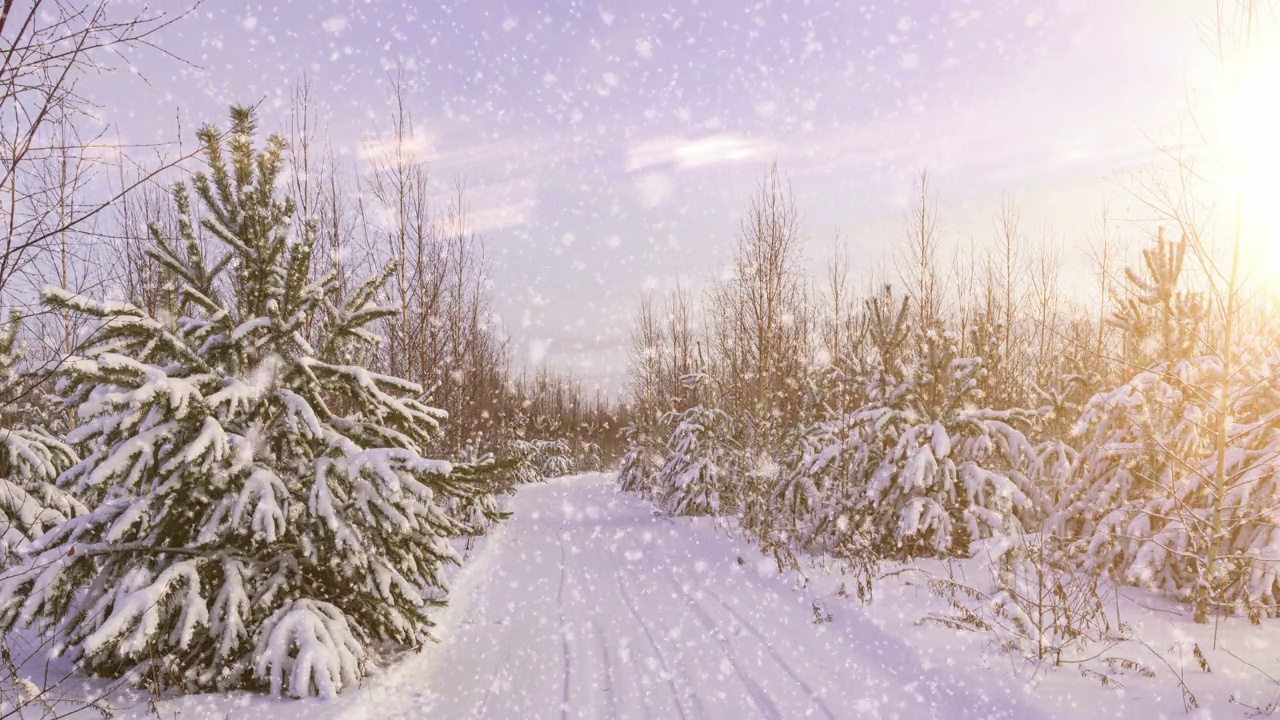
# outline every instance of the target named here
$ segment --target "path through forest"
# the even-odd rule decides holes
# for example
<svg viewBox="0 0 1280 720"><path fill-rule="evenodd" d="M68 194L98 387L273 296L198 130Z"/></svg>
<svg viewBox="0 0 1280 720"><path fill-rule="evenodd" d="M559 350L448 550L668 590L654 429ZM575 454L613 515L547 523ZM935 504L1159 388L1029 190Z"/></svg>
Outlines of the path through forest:
<svg viewBox="0 0 1280 720"><path fill-rule="evenodd" d="M370 698L391 717L504 718L692 718L1037 717L1041 714L1027 704L1018 683L991 691L946 660L945 650L936 658L922 657L872 623L851 599L834 612L832 622L816 623L812 599L758 560L760 554L705 522L659 516L644 500L620 492L607 475L580 475L522 489L512 503L513 516L455 581L451 616L441 630L442 643L425 651L418 683L405 683L390 695Z"/></svg>

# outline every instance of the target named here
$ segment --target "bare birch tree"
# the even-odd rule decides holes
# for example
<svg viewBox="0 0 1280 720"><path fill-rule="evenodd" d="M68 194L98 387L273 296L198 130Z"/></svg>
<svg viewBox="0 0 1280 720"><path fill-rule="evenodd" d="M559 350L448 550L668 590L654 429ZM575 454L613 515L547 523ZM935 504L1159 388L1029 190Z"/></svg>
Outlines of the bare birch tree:
<svg viewBox="0 0 1280 720"><path fill-rule="evenodd" d="M801 270L801 243L799 215L788 183L772 165L741 222L730 277L710 290L708 327L724 410L745 420L744 447L755 453L767 452L780 431L796 418L799 408L799 396L809 358L807 289Z"/></svg>

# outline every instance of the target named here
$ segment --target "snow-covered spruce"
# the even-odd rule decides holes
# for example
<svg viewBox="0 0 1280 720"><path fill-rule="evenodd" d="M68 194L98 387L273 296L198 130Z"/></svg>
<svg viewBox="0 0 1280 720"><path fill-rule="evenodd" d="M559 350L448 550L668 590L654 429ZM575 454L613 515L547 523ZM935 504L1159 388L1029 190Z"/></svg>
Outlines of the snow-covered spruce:
<svg viewBox="0 0 1280 720"><path fill-rule="evenodd" d="M623 491L637 493L649 498L653 497L657 475L665 461L651 432L646 432L633 422L625 427L621 434L627 441L627 448L621 461L618 476L618 484Z"/></svg>
<svg viewBox="0 0 1280 720"><path fill-rule="evenodd" d="M254 121L249 109L233 108L229 134L206 126L199 135L209 170L193 182L202 203L204 238L197 237L185 191L174 190L181 221L177 238L156 237L152 254L170 279L178 321L165 323L128 304L97 302L50 288L44 292L49 307L100 318L94 345L67 363L60 390L81 421L68 440L84 449L84 458L58 480L79 495L92 511L52 529L31 546L24 564L0 580L0 615L6 625L54 625L67 654L90 672L193 691L248 687L298 695L332 695L361 679L375 645L412 646L428 638L428 610L443 593L442 565L458 559L447 539L469 529L441 509L444 499L481 492L472 474L422 456L443 413L418 403L419 386L342 362L352 348L377 340L364 326L393 311L372 303L385 275L363 282L342 308L328 304L333 276L308 277L314 232L292 225L293 201L275 194L285 142L273 135L260 153L253 147ZM323 311L332 320L317 347L308 343L302 330L308 318ZM205 245L221 246L222 255L205 255Z"/></svg>
<svg viewBox="0 0 1280 720"><path fill-rule="evenodd" d="M605 462L603 450L598 443L583 439L578 441L576 453L572 465L581 472L599 472L604 469Z"/></svg>
<svg viewBox="0 0 1280 720"><path fill-rule="evenodd" d="M973 540L1015 531L1019 513L1030 510L1028 469L1035 463L1035 453L1018 426L1030 420L1026 411L981 408L984 368L980 358L959 357L956 337L935 325L915 332L915 350L900 373L884 372L870 391L871 402L854 413L850 424L854 435L845 445L859 449L849 463L858 489L853 501L859 529L883 556L966 555Z"/></svg>
<svg viewBox="0 0 1280 720"><path fill-rule="evenodd" d="M18 371L21 358L17 338L21 317L16 312L7 318L0 318L0 408L5 408L0 414L0 523L0 563L7 563L15 551L21 550L48 528L84 513L87 509L72 495L57 487L54 482L59 474L79 461L74 450L49 432L44 423L30 421L37 410L33 404L20 400L36 391L29 387L37 379Z"/></svg>
<svg viewBox="0 0 1280 720"><path fill-rule="evenodd" d="M1036 415L1026 410L982 408L987 373L982 357L961 357L957 338L935 321L925 329L914 328L906 301L886 290L868 300L862 317L870 353L843 377L861 384L861 389L848 388L837 397L861 403L860 407L822 406L825 417L794 430L778 468L744 508L743 527L768 547L789 547L861 557L967 556L972 540L1017 533L1023 520L1037 518L1033 476L1038 457L1022 430Z"/></svg>
<svg viewBox="0 0 1280 720"><path fill-rule="evenodd" d="M566 476L574 470L568 441L564 439L554 440L532 440L531 444L534 450L534 456L538 463L541 474L544 478L550 478Z"/></svg>
<svg viewBox="0 0 1280 720"><path fill-rule="evenodd" d="M1227 486L1218 506L1218 534L1213 533L1214 482L1218 460L1212 432L1216 400L1220 395L1223 372L1216 358L1204 357L1181 361L1166 370L1157 367L1138 374L1127 383L1093 396L1079 423L1087 442L1069 471L1072 482L1048 526L1052 532L1075 540L1079 564L1090 572L1107 575L1184 600L1191 600L1203 582L1215 604L1255 611L1275 607L1280 597L1280 458L1280 357L1238 366L1227 389L1234 415L1227 426ZM1219 565L1214 577L1205 577L1212 545Z"/></svg>
<svg viewBox="0 0 1280 720"><path fill-rule="evenodd" d="M1091 394L1089 388L1097 386L1098 378L1082 368L1077 368L1075 372L1063 371L1034 386L1034 391L1040 402L1034 427L1036 440L1035 449L1037 459L1034 474L1036 478L1033 501L1039 515L1034 524L1038 528L1054 510L1064 495L1072 467L1078 456L1077 437L1074 428ZM1068 358L1064 365L1081 365Z"/></svg>
<svg viewBox="0 0 1280 720"><path fill-rule="evenodd" d="M696 405L681 413L669 413L664 421L675 426L668 443L666 460L657 475L656 487L663 505L669 512L679 515L717 515L722 512L725 493L727 449L725 444L729 436L730 420L722 410Z"/></svg>
<svg viewBox="0 0 1280 720"><path fill-rule="evenodd" d="M492 452L481 452L478 445L480 438L471 439L455 457L454 475L471 474L484 476L490 492L455 495L446 498L446 512L452 517L458 518L474 530L488 529L496 520L506 519L510 515L498 507L499 496L512 494L519 486L543 481L547 478L540 472L535 445L523 439L510 437L504 442L498 442L502 459L498 460Z"/></svg>
<svg viewBox="0 0 1280 720"><path fill-rule="evenodd" d="M1202 378L1195 361L1182 361L1166 372L1155 369L1139 373L1127 383L1093 396L1080 419L1080 430L1087 442L1068 471L1071 482L1047 528L1055 534L1077 539L1077 552L1081 565L1094 573L1127 577L1141 547L1161 532L1176 530L1165 527L1173 517L1151 516L1172 494L1184 472L1180 465L1185 460L1201 466L1210 449L1204 408L1194 401L1193 390ZM1158 562L1148 568L1146 584L1169 593L1188 592L1195 579L1194 563ZM1169 550L1186 549L1184 540Z"/></svg>
<svg viewBox="0 0 1280 720"><path fill-rule="evenodd" d="M748 501L743 508L743 528L759 539L766 547L789 546L807 550L833 550L851 528L850 517L851 504L848 461L845 443L850 434L842 417L807 424L787 440L790 450L772 478L761 484L759 501Z"/></svg>
<svg viewBox="0 0 1280 720"><path fill-rule="evenodd" d="M865 403L869 385L866 371L871 363L864 357L837 358L810 371L802 416L811 418L787 434L782 445L780 463L768 473L755 473L761 480L748 494L743 507L742 528L767 547L778 548L788 546L809 551L842 553L847 549L864 544L857 534L852 512L855 495L850 464L860 448L850 442L857 439L852 427L852 411ZM864 350L865 332L856 343Z"/></svg>
<svg viewBox="0 0 1280 720"><path fill-rule="evenodd" d="M532 442L522 439L516 438L508 443L507 455L511 458L510 467L505 476L512 486L539 482L545 479L541 470L536 448Z"/></svg>
<svg viewBox="0 0 1280 720"><path fill-rule="evenodd" d="M1096 393L1085 407L1077 429L1086 442L1068 470L1067 488L1046 529L1071 541L1078 565L1093 574L1110 576L1185 600L1198 599L1225 609L1242 609L1254 616L1273 611L1280 599L1280 409L1280 361L1270 343L1250 338L1233 345L1230 372L1224 366L1221 348L1207 347L1201 328L1206 321L1208 302L1196 292L1180 289L1180 274L1187 241L1171 242L1161 237L1144 252L1140 271L1130 270L1131 299L1119 306L1109 322L1123 329L1134 345L1129 354L1147 364L1122 385Z"/></svg>

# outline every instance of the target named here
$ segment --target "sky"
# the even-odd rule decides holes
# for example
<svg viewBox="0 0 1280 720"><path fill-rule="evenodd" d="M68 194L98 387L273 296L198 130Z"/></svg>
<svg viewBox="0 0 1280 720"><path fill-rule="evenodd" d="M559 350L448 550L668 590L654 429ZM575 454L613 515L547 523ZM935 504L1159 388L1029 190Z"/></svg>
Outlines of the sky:
<svg viewBox="0 0 1280 720"><path fill-rule="evenodd" d="M516 364L548 365L613 391L624 381L628 323L641 291L682 285L698 290L725 270L745 205L773 161L790 180L802 218L806 263L820 268L838 236L855 263L855 280L891 275L892 253L919 170L929 168L945 234L953 248L980 248L992 235L991 217L1005 197L1017 203L1030 239L1050 235L1062 246L1070 277L1084 277L1089 239L1104 208L1118 221L1143 219L1128 177L1158 157L1166 137L1177 130L1206 57L1201 25L1213 18L1209 0L972 0L737 2L386 2L375 0L264 2L207 0L156 40L183 62L156 52L134 53L127 71L92 79L87 91L101 106L100 115L126 143L171 141L180 133L188 145L202 122L224 123L229 103L261 103L266 128L284 128L291 85L305 74L312 80L329 141L357 166L362 141L389 129L390 76L401 70L408 84L410 106L442 201L455 177L466 179L473 218L491 257L497 310L512 336ZM175 0L153 1L150 6L172 13L186 6Z"/></svg>

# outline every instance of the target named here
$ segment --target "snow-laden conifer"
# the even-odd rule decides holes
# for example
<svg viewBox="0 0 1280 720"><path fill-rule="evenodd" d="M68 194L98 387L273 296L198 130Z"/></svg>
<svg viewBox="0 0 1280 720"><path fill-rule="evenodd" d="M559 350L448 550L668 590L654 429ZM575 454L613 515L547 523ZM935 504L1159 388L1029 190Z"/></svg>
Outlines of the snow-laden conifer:
<svg viewBox="0 0 1280 720"><path fill-rule="evenodd" d="M958 339L937 321L924 328L914 327L908 301L887 288L867 300L861 322L870 351L855 372L864 389L847 395L863 399L860 407L824 408L826 417L796 430L767 497L749 507L742 525L769 545L793 543L801 549L891 557L968 554L972 540L1013 533L1031 512L1035 453L1022 430L1034 415L1025 410L984 407L985 364L983 358L962 356Z"/></svg>
<svg viewBox="0 0 1280 720"><path fill-rule="evenodd" d="M836 551L853 529L853 488L850 481L849 415L813 422L799 429L787 444L791 448L778 469L777 477L769 489L766 501L754 504L743 520L743 526L759 536L766 545L793 545L804 550Z"/></svg>
<svg viewBox="0 0 1280 720"><path fill-rule="evenodd" d="M721 513L727 479L724 470L726 432L730 422L728 416L719 409L697 405L669 419L675 426L668 444L668 455L658 475L663 504L671 513L679 515L716 515Z"/></svg>
<svg viewBox="0 0 1280 720"><path fill-rule="evenodd" d="M84 513L86 509L77 499L54 484L58 474L80 460L74 450L55 436L43 422L32 422L39 409L25 399L35 392L35 378L20 371L21 353L17 340L21 317L15 313L7 318L0 318L0 523L0 562L7 562L13 552L24 548L48 528Z"/></svg>
<svg viewBox="0 0 1280 720"><path fill-rule="evenodd" d="M650 498L654 497L658 473L664 463L661 445L654 437L654 433L643 428L640 423L631 423L622 430L622 435L627 441L627 446L621 461L618 477L618 484L623 491L637 493Z"/></svg>
<svg viewBox="0 0 1280 720"><path fill-rule="evenodd" d="M1204 343L1201 328L1207 316L1206 304L1199 294L1179 286L1186 241L1175 243L1161 239L1144 253L1142 271L1129 271L1133 298L1121 304L1111 320L1132 338L1131 354L1147 363L1125 383L1096 393L1087 404L1077 426L1084 443L1067 476L1067 488L1046 529L1071 540L1077 564L1088 573L1105 575L1185 600L1203 598L1227 609L1242 608L1254 614L1275 606L1280 595L1280 477L1280 359L1270 347L1248 337L1236 345L1228 374L1221 355ZM1223 407L1229 411L1220 439L1217 432ZM1220 457L1224 461L1221 493L1216 486Z"/></svg>
<svg viewBox="0 0 1280 720"><path fill-rule="evenodd" d="M856 442L863 448L856 462L862 485L858 505L865 532L885 555L966 555L973 540L1015 531L1018 511L1029 506L1027 470L1035 455L1018 425L1027 422L1024 411L982 407L984 369L980 357L959 357L957 338L936 324L915 332L916 349L900 381L888 373L870 403L855 413Z"/></svg>
<svg viewBox="0 0 1280 720"><path fill-rule="evenodd" d="M1098 393L1089 402L1079 424L1087 441L1070 470L1071 483L1048 526L1050 532L1073 539L1080 568L1190 601L1203 586L1209 588L1211 601L1222 607L1252 611L1275 606L1280 596L1280 524L1280 392L1280 357L1239 364L1226 389L1235 413L1227 426L1226 493L1215 499L1212 481L1219 462L1210 429L1224 374L1215 357L1207 356L1178 361L1169 368L1145 370L1117 388ZM1208 557L1212 547L1219 562L1215 573L1208 575ZM1216 502L1219 510L1219 532L1213 532L1210 514Z"/></svg>
<svg viewBox="0 0 1280 720"><path fill-rule="evenodd" d="M571 457L569 442L563 439L539 439L531 441L534 452L534 457L543 478L561 477L570 474L573 470L573 462Z"/></svg>
<svg viewBox="0 0 1280 720"><path fill-rule="evenodd" d="M803 415L809 418L786 436L781 457L771 482L758 492L763 497L749 498L743 509L742 528L778 552L786 545L809 551L840 554L863 543L856 530L853 513L855 494L851 463L859 448L854 442L852 412L866 401L869 385L867 371L873 364L859 353L866 351L867 323L859 322L849 325L849 357L831 358L830 362L811 371L807 383Z"/></svg>
<svg viewBox="0 0 1280 720"><path fill-rule="evenodd" d="M719 515L725 508L728 478L726 472L728 468L731 421L722 410L696 402L693 406L681 412L670 412L663 419L673 429L668 441L666 458L657 475L656 488L663 506L671 513L679 515ZM681 381L695 389L694 396L698 398L697 388L705 383L706 375L695 372Z"/></svg>
<svg viewBox="0 0 1280 720"><path fill-rule="evenodd" d="M301 696L331 695L360 681L376 645L412 646L427 638L429 608L439 601L445 583L441 566L458 558L447 539L469 529L442 509L448 499L480 491L471 473L423 456L444 413L420 404L421 387L345 362L355 348L378 341L366 326L394 311L374 304L385 274L360 284L341 307L331 306L333 276L310 277L311 227L294 227L294 203L276 192L285 143L274 135L257 151L251 110L234 107L229 134L206 126L199 135L208 169L192 182L203 211L198 234L185 189L174 190L180 223L176 238L154 230L153 257L173 279L179 318L166 323L129 304L98 302L49 287L44 300L53 308L99 319L93 345L66 363L60 390L80 421L68 438L85 456L58 479L87 503L91 512L58 525L33 544L23 565L0 579L0 613L6 625L54 625L67 655L91 672L195 691L248 687ZM305 338L304 322L322 309L333 321L315 346Z"/></svg>

